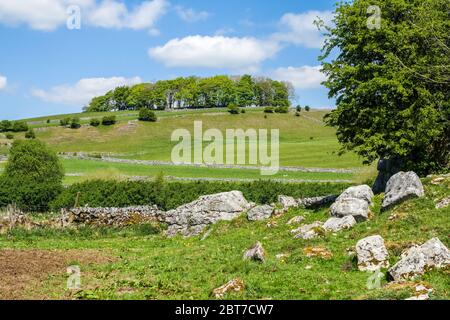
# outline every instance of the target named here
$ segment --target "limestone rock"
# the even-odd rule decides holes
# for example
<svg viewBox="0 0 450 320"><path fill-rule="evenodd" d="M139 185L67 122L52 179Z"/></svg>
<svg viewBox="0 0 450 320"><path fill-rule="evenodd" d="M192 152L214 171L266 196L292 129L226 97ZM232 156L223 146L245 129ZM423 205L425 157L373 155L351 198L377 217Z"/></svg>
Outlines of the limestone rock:
<svg viewBox="0 0 450 320"><path fill-rule="evenodd" d="M361 199L355 198L342 198L333 204L330 209L332 216L337 217L343 217L351 215L358 221L363 221L368 219L370 210L369 209L369 205L367 201Z"/></svg>
<svg viewBox="0 0 450 320"><path fill-rule="evenodd" d="M297 202L294 198L289 196L279 195L278 198L278 202L282 205L283 209L287 210L287 209L298 206Z"/></svg>
<svg viewBox="0 0 450 320"><path fill-rule="evenodd" d="M216 194L203 196L192 202L181 206L173 210L166 212L163 219L169 226L167 233L170 236L180 233L185 236L191 236L200 234L208 225L214 224L222 220L230 221L236 218L250 208L250 204L244 197L241 191L232 191Z"/></svg>
<svg viewBox="0 0 450 320"><path fill-rule="evenodd" d="M213 290L213 293L214 297L219 299L224 297L227 293L232 292L241 292L245 290L245 285L242 279L238 278L231 280L227 283Z"/></svg>
<svg viewBox="0 0 450 320"><path fill-rule="evenodd" d="M356 245L356 250L358 262L358 266L359 270L364 271L375 271L380 268L389 266L388 253L384 243L384 239L379 235L375 235L364 238L358 241Z"/></svg>
<svg viewBox="0 0 450 320"><path fill-rule="evenodd" d="M260 221L265 220L271 217L273 212L274 212L274 208L272 206L268 205L261 205L253 208L248 211L247 216L248 220L251 221Z"/></svg>
<svg viewBox="0 0 450 320"><path fill-rule="evenodd" d="M329 218L325 223L324 222L323 228L325 231L336 232L340 231L344 229L348 229L352 227L357 223L355 219L352 215L351 215L340 218L334 217Z"/></svg>
<svg viewBox="0 0 450 320"><path fill-rule="evenodd" d="M378 194L384 192L385 192L386 186L387 183L392 176L400 171L400 166L401 164L399 160L393 159L380 159L377 167L378 171L378 175L372 189L374 193Z"/></svg>
<svg viewBox="0 0 450 320"><path fill-rule="evenodd" d="M405 200L416 197L424 197L424 191L423 186L418 176L414 172L410 171L411 172L400 172L391 177L388 182L386 188L386 192L383 201L382 206L382 210L385 210Z"/></svg>
<svg viewBox="0 0 450 320"><path fill-rule="evenodd" d="M360 186L355 186L347 188L335 201L339 201L343 199L351 198L355 198L359 199L364 200L370 205L372 205L373 204L372 199L374 195L371 188L367 185L358 185Z"/></svg>
<svg viewBox="0 0 450 320"><path fill-rule="evenodd" d="M450 204L450 197L448 197L441 200L441 201L437 203L435 207L437 208L435 209L440 209L448 207Z"/></svg>
<svg viewBox="0 0 450 320"><path fill-rule="evenodd" d="M298 224L302 223L305 219L303 216L298 216L291 218L287 223L287 225Z"/></svg>
<svg viewBox="0 0 450 320"><path fill-rule="evenodd" d="M413 278L418 275L423 275L428 269L445 267L450 265L450 251L438 238L434 238L419 246L414 246L407 250L401 255L401 259L392 267L389 270L389 274L394 280L398 281Z"/></svg>
<svg viewBox="0 0 450 320"><path fill-rule="evenodd" d="M320 235L320 231L322 226L322 222L318 221L315 222L311 224L304 225L298 228L291 231L294 235L295 233L294 238L299 239L306 239L304 240L312 239Z"/></svg>
<svg viewBox="0 0 450 320"><path fill-rule="evenodd" d="M264 262L265 260L265 256L266 254L264 249L261 243L258 241L249 249L244 253L243 259L246 260L250 260Z"/></svg>
<svg viewBox="0 0 450 320"><path fill-rule="evenodd" d="M309 209L310 208L315 208L323 206L328 204L331 203L336 200L337 196L335 195L329 195L327 196L315 197L299 199L297 201L298 205Z"/></svg>

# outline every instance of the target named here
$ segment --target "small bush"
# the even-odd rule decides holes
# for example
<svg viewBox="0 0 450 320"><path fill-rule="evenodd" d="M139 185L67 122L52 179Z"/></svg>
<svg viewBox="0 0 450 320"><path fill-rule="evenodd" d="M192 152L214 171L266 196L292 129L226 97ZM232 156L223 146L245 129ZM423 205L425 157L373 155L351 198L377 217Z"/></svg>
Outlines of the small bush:
<svg viewBox="0 0 450 320"><path fill-rule="evenodd" d="M14 135L12 133L8 133L4 136L6 136L6 139L10 140L14 139Z"/></svg>
<svg viewBox="0 0 450 320"><path fill-rule="evenodd" d="M115 115L111 115L109 116L104 116L102 119L102 125L108 126L110 125L114 125L117 121L116 122L116 117Z"/></svg>
<svg viewBox="0 0 450 320"><path fill-rule="evenodd" d="M234 114L235 115L240 113L240 111L239 107L235 104L232 104L228 105L228 111L230 114Z"/></svg>
<svg viewBox="0 0 450 320"><path fill-rule="evenodd" d="M17 132L24 132L28 131L28 126L26 122L19 121L15 121L17 122L14 122L12 127L12 131Z"/></svg>
<svg viewBox="0 0 450 320"><path fill-rule="evenodd" d="M241 111L242 114L245 114L246 112L245 108L242 108Z"/></svg>
<svg viewBox="0 0 450 320"><path fill-rule="evenodd" d="M48 124L52 121L49 119L47 119L46 122Z"/></svg>
<svg viewBox="0 0 450 320"><path fill-rule="evenodd" d="M60 125L63 126L68 126L71 121L71 119L69 118L63 118L65 119L60 119Z"/></svg>
<svg viewBox="0 0 450 320"><path fill-rule="evenodd" d="M296 117L300 117L301 114L298 112L296 112L295 115Z"/></svg>
<svg viewBox="0 0 450 320"><path fill-rule="evenodd" d="M35 139L36 137L35 133L33 129L29 129L25 134L25 138L28 139Z"/></svg>
<svg viewBox="0 0 450 320"><path fill-rule="evenodd" d="M274 113L275 111L273 107L265 107L264 112L265 113Z"/></svg>
<svg viewBox="0 0 450 320"><path fill-rule="evenodd" d="M73 129L77 129L81 127L80 120L79 118L72 118L70 124L70 128Z"/></svg>
<svg viewBox="0 0 450 320"><path fill-rule="evenodd" d="M94 127L98 127L99 126L101 122L100 120L96 118L92 118L90 121L90 125Z"/></svg>
<svg viewBox="0 0 450 320"><path fill-rule="evenodd" d="M140 121L155 122L157 121L157 117L154 111L151 110L146 108L142 108L144 109L140 109L138 118Z"/></svg>
<svg viewBox="0 0 450 320"><path fill-rule="evenodd" d="M289 108L286 106L280 106L276 108L275 107L275 112L278 113L287 113L289 112Z"/></svg>
<svg viewBox="0 0 450 320"><path fill-rule="evenodd" d="M11 121L7 120L4 120L0 122L0 132L4 132L11 131L13 126L13 123Z"/></svg>
<svg viewBox="0 0 450 320"><path fill-rule="evenodd" d="M299 105L296 106L296 111L299 112L303 111L302 110L302 107Z"/></svg>
<svg viewBox="0 0 450 320"><path fill-rule="evenodd" d="M309 106L305 106L305 111L309 112L311 109Z"/></svg>

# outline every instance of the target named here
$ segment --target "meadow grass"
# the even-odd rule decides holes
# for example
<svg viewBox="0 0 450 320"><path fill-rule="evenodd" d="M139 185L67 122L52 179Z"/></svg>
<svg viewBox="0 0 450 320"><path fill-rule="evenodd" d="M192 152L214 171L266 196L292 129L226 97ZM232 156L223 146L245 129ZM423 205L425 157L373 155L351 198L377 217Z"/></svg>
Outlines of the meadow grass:
<svg viewBox="0 0 450 320"><path fill-rule="evenodd" d="M211 290L237 277L243 279L247 289L243 292L226 295L225 299L405 299L413 294L412 288L387 286L387 280L383 280L379 289L369 290L366 286L370 273L358 271L354 257L348 255L348 249L353 249L358 239L379 233L384 239L389 252L391 265L398 261L401 252L414 244L420 244L436 236L449 247L450 208L436 210L434 199L448 196L448 185L435 186L425 183L426 198L410 200L386 212L380 213L381 196L376 197L371 220L358 224L352 229L310 240L294 239L290 233L294 226L287 226L286 222L291 218L300 214L306 217L306 223L329 218L328 209L315 210L295 209L280 217L274 217L269 220L277 225L269 229L266 222L248 222L245 217L229 222L222 222L212 227L209 236L201 241L201 237L185 238L165 238L154 225L143 225L124 229L94 228L67 229L63 230L37 229L33 231L15 230L6 235L0 236L0 248L29 249L97 249L114 257L116 261L103 265L81 265L82 277L82 289L77 292L70 292L65 289L66 280L65 269L59 274L51 276L38 287L43 297L53 298L108 299L212 299ZM426 283L433 288L432 299L450 299L450 279L447 268L428 272L416 280ZM242 261L243 252L257 241L261 241L267 252L267 261L263 263ZM305 256L304 249L309 246L321 247L331 252L333 256L329 259ZM276 254L288 254L285 259L277 259ZM394 211L399 218L392 220L388 219Z"/></svg>

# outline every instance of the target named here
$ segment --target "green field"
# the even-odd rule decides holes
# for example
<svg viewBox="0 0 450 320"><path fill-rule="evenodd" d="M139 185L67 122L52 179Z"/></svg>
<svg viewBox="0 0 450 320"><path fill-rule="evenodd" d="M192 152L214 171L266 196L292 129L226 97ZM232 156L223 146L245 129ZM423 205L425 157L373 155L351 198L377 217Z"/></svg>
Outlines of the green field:
<svg viewBox="0 0 450 320"><path fill-rule="evenodd" d="M12 294L15 298L110 299L210 299L212 290L234 278L240 277L246 285L245 292L226 295L227 299L404 299L414 294L413 284L420 282L433 288L432 299L450 299L450 278L446 269L428 272L414 282L408 282L403 285L387 285L387 281L383 278L381 288L370 290L366 287L370 273L358 271L354 258L348 255L348 249L353 248L358 240L367 236L378 234L384 238L389 252L391 266L398 260L401 252L415 243L421 243L438 236L445 245L450 245L448 236L450 208L436 210L434 199L448 196L448 184L437 186L425 183L426 198L408 201L390 211L380 213L381 196L376 196L372 220L358 224L352 229L310 240L294 239L289 231L295 227L286 225L287 220L299 214L304 215L307 223L319 220L324 221L330 216L327 209L315 211L301 209L293 210L282 216L270 218L270 222L277 224L269 229L266 222L248 222L244 216L232 222L223 222L213 226L207 239L178 237L169 239L162 235L158 225L143 225L122 229L88 228L56 230L52 229L39 229L28 231L16 229L6 235L0 235L0 249L16 249L10 255L20 254L25 265L27 255L43 257L51 252L55 258L71 254L66 263L39 274L33 274L33 265L24 266L24 270L29 270L27 286L10 293L7 288L16 288L16 279L3 279L12 286L5 288L3 294ZM257 241L261 241L267 252L267 261L263 263L242 261L243 252ZM66 289L67 276L64 267L74 264L81 265L82 290L71 291ZM308 247L322 248L332 253L332 258L306 257L304 249ZM388 218L394 211L399 217L393 220ZM285 259L276 259L277 254L286 254ZM51 264L40 260L42 265ZM35 286L32 280L39 281Z"/></svg>

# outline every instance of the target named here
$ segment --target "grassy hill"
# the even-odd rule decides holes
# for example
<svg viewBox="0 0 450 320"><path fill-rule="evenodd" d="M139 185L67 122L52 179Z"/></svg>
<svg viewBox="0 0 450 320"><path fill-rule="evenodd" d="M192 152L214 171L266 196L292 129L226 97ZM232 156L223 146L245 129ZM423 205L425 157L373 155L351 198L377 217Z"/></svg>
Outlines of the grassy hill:
<svg viewBox="0 0 450 320"><path fill-rule="evenodd" d="M308 112L303 111L298 118L293 113L285 114L269 114L265 117L262 108L247 109L246 114L231 115L223 109L187 110L170 112L166 111L157 112L159 122L153 123L136 122L138 112L126 111L110 113L85 113L26 119L30 126L34 128L37 137L47 143L57 152L80 152L94 155L103 154L118 158L140 160L149 160L170 161L171 151L176 143L169 140L174 129L184 128L193 133L193 122L199 120L203 121L203 131L214 127L225 133L226 129L240 128L269 129L280 129L280 166L331 168L363 169L360 159L352 153L347 153L342 156L337 155L339 146L335 136L335 130L324 125L322 119L327 111L315 110ZM134 164L101 163L72 159L64 162L68 183L98 176L105 176L105 172L129 176L153 176L161 172L168 176L185 177L220 178L227 175L244 179L261 177L256 170L232 169L235 171L226 171L226 169L216 169L200 170L190 167L182 167L156 166L151 168ZM327 180L332 179L354 179L353 174L331 173L321 173L281 172L274 178ZM116 125L107 127L101 126L96 128L88 125L90 119L115 114L118 120ZM59 120L67 117L79 117L83 126L76 130L59 126ZM0 147L0 153L7 153L6 147ZM15 138L23 138L23 134L17 134ZM6 143L5 138L1 142Z"/></svg>
<svg viewBox="0 0 450 320"><path fill-rule="evenodd" d="M307 224L317 220L325 221L329 216L328 209L317 210L295 209L280 217L274 217L269 220L272 227L267 226L268 222L248 222L244 216L231 222L223 222L213 226L207 238L164 238L158 225L142 225L123 229L91 228L57 230L49 229L37 229L33 231L15 230L7 235L0 235L0 249L16 249L0 251L9 258L0 261L13 261L16 272L13 278L0 268L3 281L0 285L0 296L21 298L142 299L209 299L213 289L239 276L247 287L244 292L227 295L225 299L404 299L414 294L414 283L421 282L433 288L432 299L450 299L450 278L448 269L430 271L415 281L395 285L389 284L384 278L381 289L368 290L366 286L370 273L358 271L354 257L347 254L362 237L378 234L385 239L392 266L398 260L402 251L414 244L420 244L436 236L446 245L450 245L448 236L450 207L435 210L435 202L448 195L449 182L448 177L446 182L436 185L430 184L430 179L425 179L425 198L408 201L386 212L380 213L381 196L376 197L371 220L358 224L352 229L310 240L294 239L286 222L295 215L304 215ZM261 241L267 252L267 261L263 263L242 261L243 252L257 241ZM72 264L80 265L82 277L82 290L70 291L65 289L67 278L65 267ZM327 257L308 257L306 253L310 247L320 248L329 253ZM285 254L285 258L277 259L277 254Z"/></svg>

